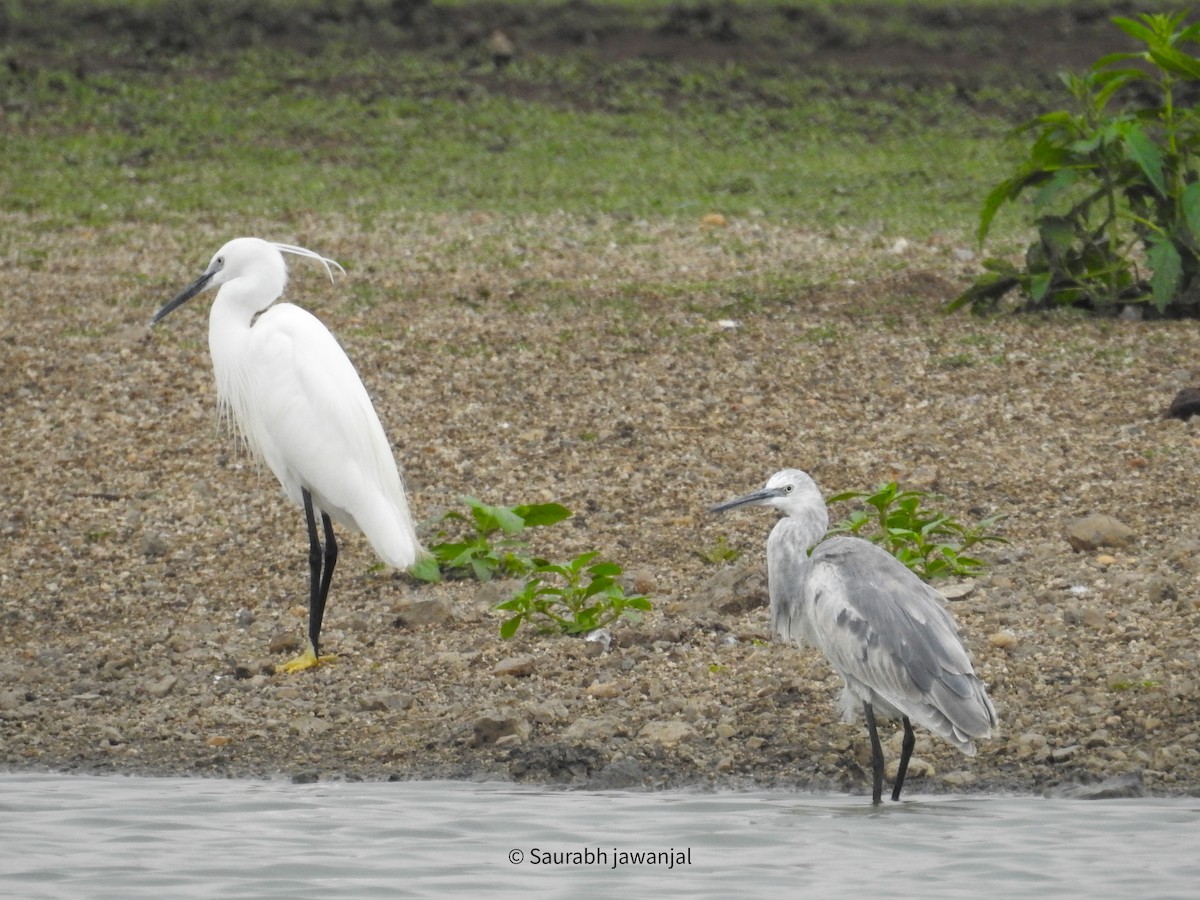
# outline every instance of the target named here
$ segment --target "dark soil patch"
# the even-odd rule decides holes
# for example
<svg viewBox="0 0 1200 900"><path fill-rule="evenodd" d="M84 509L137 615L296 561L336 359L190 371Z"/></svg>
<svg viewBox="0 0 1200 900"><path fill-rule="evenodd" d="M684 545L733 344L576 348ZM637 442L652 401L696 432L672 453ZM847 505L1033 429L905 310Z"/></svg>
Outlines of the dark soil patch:
<svg viewBox="0 0 1200 900"><path fill-rule="evenodd" d="M1110 23L1112 16L1135 14L1140 3L1085 2L1029 12L1008 4L962 10L858 4L833 9L781 4L686 3L647 12L577 1L542 8L484 3L445 8L424 2L340 3L283 4L280 0L234 6L226 3L164 4L149 7L50 0L1 19L9 67L48 65L95 71L175 65L253 47L276 47L311 53L336 44L366 47L386 56L417 51L482 64L494 56L491 37L499 28L511 42L514 56L583 54L600 66L642 61L683 65L739 65L757 73L775 71L820 78L846 72L867 76L889 73L889 84L909 83L916 87L949 81L971 91L983 83L1045 84L1063 68L1082 69L1106 53L1128 48L1128 39Z"/></svg>

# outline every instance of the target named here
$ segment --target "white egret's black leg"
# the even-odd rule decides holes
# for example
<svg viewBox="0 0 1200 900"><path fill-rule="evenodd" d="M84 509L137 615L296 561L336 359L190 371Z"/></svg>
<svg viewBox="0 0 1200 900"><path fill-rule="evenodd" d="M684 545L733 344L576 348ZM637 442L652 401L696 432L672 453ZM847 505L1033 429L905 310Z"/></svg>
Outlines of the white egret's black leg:
<svg viewBox="0 0 1200 900"><path fill-rule="evenodd" d="M310 545L309 554L310 576L309 638L313 653L319 657L319 640L328 593L337 559L338 551L330 517L322 510L322 523L326 543L323 548L317 532L314 508L310 492L302 487L302 493Z"/></svg>
<svg viewBox="0 0 1200 900"><path fill-rule="evenodd" d="M863 706L872 749L873 796L873 803L877 805L881 803L884 771L883 753L877 730L876 722L871 702L864 701Z"/></svg>
<svg viewBox="0 0 1200 900"><path fill-rule="evenodd" d="M322 511L322 520L325 542L323 547L318 534L314 504L309 490L302 487L301 492L306 518L309 541L310 593L307 647L298 657L276 667L276 671L282 673L295 673L318 665L335 658L331 656L320 656L318 648L326 602L338 554L332 523L328 515Z"/></svg>
<svg viewBox="0 0 1200 900"><path fill-rule="evenodd" d="M915 736L910 722L907 716L903 717L904 736L902 740L901 755L892 796L893 801L898 801L900 796L909 763L915 744Z"/></svg>

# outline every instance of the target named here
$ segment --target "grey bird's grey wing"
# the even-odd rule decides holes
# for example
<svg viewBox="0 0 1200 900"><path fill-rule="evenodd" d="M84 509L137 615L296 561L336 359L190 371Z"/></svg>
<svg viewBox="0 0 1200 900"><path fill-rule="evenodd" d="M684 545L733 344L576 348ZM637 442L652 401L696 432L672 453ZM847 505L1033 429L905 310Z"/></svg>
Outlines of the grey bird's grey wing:
<svg viewBox="0 0 1200 900"><path fill-rule="evenodd" d="M811 638L860 697L867 690L913 720L959 747L965 754L974 754L973 738L989 737L996 724L996 713L981 681L976 677L968 654L939 595L886 551L860 538L840 537L823 542L814 550L804 588L811 618Z"/></svg>

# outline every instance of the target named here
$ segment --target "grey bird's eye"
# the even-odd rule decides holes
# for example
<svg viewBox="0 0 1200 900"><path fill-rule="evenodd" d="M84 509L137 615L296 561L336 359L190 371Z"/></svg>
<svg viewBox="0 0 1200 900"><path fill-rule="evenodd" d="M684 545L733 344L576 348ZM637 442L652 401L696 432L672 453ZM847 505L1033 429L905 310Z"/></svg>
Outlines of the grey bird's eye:
<svg viewBox="0 0 1200 900"><path fill-rule="evenodd" d="M789 484L785 486L785 492L787 493L791 493L794 489L794 485L790 484Z"/></svg>

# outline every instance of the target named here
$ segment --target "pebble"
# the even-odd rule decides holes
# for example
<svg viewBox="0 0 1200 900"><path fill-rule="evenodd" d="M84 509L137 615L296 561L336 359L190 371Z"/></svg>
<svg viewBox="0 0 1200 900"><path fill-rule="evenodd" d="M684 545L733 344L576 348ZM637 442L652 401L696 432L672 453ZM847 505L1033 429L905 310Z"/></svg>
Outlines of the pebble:
<svg viewBox="0 0 1200 900"><path fill-rule="evenodd" d="M617 717L607 716L584 716L577 719L564 730L562 736L564 740L576 742L586 742L600 740L606 740L612 737L625 734L626 730Z"/></svg>
<svg viewBox="0 0 1200 900"><path fill-rule="evenodd" d="M976 584L972 579L954 584L940 585L937 589L944 599L951 602L963 599L970 595L975 590Z"/></svg>
<svg viewBox="0 0 1200 900"><path fill-rule="evenodd" d="M170 547L169 543L164 536L157 532L149 532L143 537L141 550L143 555L149 558L156 558L164 556L170 551Z"/></svg>
<svg viewBox="0 0 1200 900"><path fill-rule="evenodd" d="M696 734L695 729L686 723L678 720L656 720L647 723L638 733L638 738L670 747L692 739Z"/></svg>
<svg viewBox="0 0 1200 900"><path fill-rule="evenodd" d="M1071 745L1063 747L1055 748L1049 751L1049 760L1054 763L1058 763L1065 762L1074 758L1081 749L1079 745Z"/></svg>
<svg viewBox="0 0 1200 900"><path fill-rule="evenodd" d="M400 627L414 628L435 625L443 625L453 620L453 612L448 602L440 597L435 599L410 600L393 605L392 610L396 615L396 625Z"/></svg>
<svg viewBox="0 0 1200 900"><path fill-rule="evenodd" d="M738 615L767 605L767 583L765 570L761 564L748 564L742 563L723 567L690 595L689 603L693 612L721 613L727 615Z"/></svg>
<svg viewBox="0 0 1200 900"><path fill-rule="evenodd" d="M594 681L587 689L587 695L599 699L612 699L620 696L621 692L620 688L615 682L607 681L606 682Z"/></svg>
<svg viewBox="0 0 1200 900"><path fill-rule="evenodd" d="M178 682L178 678L172 674L167 674L161 678L146 685L146 692L151 696L157 698L162 698L170 694Z"/></svg>
<svg viewBox="0 0 1200 900"><path fill-rule="evenodd" d="M530 733L530 725L526 720L515 717L501 717L497 714L480 717L473 723L471 744L476 747L495 744L501 739L508 736L516 736L519 743L527 739Z"/></svg>
<svg viewBox="0 0 1200 900"><path fill-rule="evenodd" d="M906 772L906 784L908 779L932 777L936 774L935 767L928 761L915 755L910 758L908 768ZM888 780L894 782L898 772L899 758L891 758L885 766L885 774Z"/></svg>
<svg viewBox="0 0 1200 900"><path fill-rule="evenodd" d="M493 674L497 676L522 677L530 676L535 671L535 658L531 656L522 656L520 657L508 657L497 663L493 669Z"/></svg>
<svg viewBox="0 0 1200 900"><path fill-rule="evenodd" d="M309 737L324 734L334 727L330 720L314 716L304 716L293 720L290 724L292 730L302 737Z"/></svg>
<svg viewBox="0 0 1200 900"><path fill-rule="evenodd" d="M1012 631L1004 630L990 634L987 639L990 645L1005 650L1010 650L1015 649L1019 642L1017 637Z"/></svg>
<svg viewBox="0 0 1200 900"><path fill-rule="evenodd" d="M272 654L291 653L297 652L301 649L302 643L300 636L293 631L276 633L270 640L268 644L268 652Z"/></svg>
<svg viewBox="0 0 1200 900"><path fill-rule="evenodd" d="M1094 551L1101 547L1123 547L1134 541L1134 532L1124 523L1112 516L1101 514L1094 514L1076 520L1067 525L1066 538L1071 547L1077 551L1087 552Z"/></svg>

